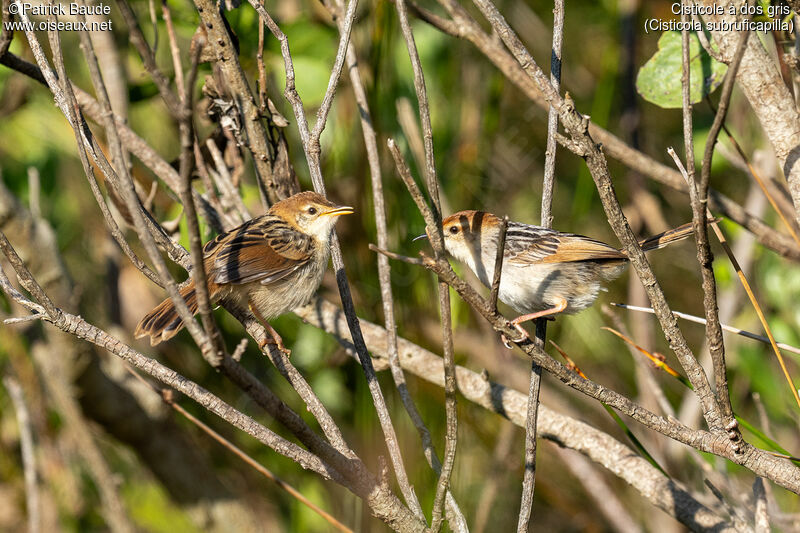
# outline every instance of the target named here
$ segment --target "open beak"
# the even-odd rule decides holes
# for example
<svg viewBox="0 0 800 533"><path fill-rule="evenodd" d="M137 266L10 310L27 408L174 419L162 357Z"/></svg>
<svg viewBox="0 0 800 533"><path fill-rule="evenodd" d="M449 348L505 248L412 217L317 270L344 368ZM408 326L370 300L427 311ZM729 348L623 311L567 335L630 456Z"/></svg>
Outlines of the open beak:
<svg viewBox="0 0 800 533"><path fill-rule="evenodd" d="M328 210L321 213L321 216L330 216L337 217L343 215L354 214L354 209L349 206L340 206Z"/></svg>
<svg viewBox="0 0 800 533"><path fill-rule="evenodd" d="M422 239L426 239L428 238L427 234L422 234L412 239L412 242L415 242Z"/></svg>

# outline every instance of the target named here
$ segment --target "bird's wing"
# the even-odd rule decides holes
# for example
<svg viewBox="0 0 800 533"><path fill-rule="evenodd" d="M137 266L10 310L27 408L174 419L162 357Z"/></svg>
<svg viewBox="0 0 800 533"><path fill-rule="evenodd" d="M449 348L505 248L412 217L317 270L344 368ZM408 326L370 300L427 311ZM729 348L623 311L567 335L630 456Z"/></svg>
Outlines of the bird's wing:
<svg viewBox="0 0 800 533"><path fill-rule="evenodd" d="M276 216L265 215L248 223L233 231L219 236L213 241L209 242L204 249L206 257L206 266L210 279L219 284L241 284L258 281L265 285L284 278L308 263L312 257L310 237L298 231Z"/></svg>
<svg viewBox="0 0 800 533"><path fill-rule="evenodd" d="M594 260L617 260L627 258L622 252L600 241L579 235L563 233L535 226L520 224L510 225L506 236L506 261L525 264L536 263L550 264L564 262L574 262Z"/></svg>

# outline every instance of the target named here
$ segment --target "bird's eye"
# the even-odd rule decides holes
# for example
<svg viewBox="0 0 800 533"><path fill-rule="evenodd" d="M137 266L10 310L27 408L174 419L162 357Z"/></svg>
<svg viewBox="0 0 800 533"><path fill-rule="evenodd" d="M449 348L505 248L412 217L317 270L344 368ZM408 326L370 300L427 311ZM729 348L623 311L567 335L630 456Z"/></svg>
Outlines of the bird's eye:
<svg viewBox="0 0 800 533"><path fill-rule="evenodd" d="M318 210L314 207L312 206L307 209L307 213L310 215L314 215L317 214Z"/></svg>
<svg viewBox="0 0 800 533"><path fill-rule="evenodd" d="M451 226L449 230L451 234L457 234L459 230L457 226Z"/></svg>

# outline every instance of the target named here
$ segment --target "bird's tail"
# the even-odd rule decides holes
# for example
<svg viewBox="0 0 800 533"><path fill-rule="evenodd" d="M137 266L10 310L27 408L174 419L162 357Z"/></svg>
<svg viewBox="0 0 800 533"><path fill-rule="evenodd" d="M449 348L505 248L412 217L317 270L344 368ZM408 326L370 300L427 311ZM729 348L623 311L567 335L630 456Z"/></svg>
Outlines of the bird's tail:
<svg viewBox="0 0 800 533"><path fill-rule="evenodd" d="M138 324L134 334L136 338L149 336L151 345L154 346L173 337L182 329L184 325L171 299L167 298L147 314ZM192 282L180 290L180 295L184 298L191 313L195 315L198 307L194 283Z"/></svg>
<svg viewBox="0 0 800 533"><path fill-rule="evenodd" d="M644 251L649 251L662 248L672 243L689 237L693 232L692 223L687 223L675 228L640 241L639 244Z"/></svg>

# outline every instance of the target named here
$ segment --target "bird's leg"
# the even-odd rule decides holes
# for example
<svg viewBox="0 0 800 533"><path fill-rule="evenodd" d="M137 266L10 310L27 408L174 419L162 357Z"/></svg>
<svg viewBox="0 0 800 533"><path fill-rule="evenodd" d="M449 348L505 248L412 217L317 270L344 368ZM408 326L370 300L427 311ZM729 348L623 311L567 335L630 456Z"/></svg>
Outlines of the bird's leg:
<svg viewBox="0 0 800 533"><path fill-rule="evenodd" d="M279 350L288 356L292 354L290 350L284 346L282 338L278 333L260 313L251 301L249 304L249 308L255 317L265 328L271 337L259 342L259 347L262 351L267 344L275 344Z"/></svg>
<svg viewBox="0 0 800 533"><path fill-rule="evenodd" d="M524 322L546 317L550 317L564 311L568 306L566 299L560 297L560 300L554 307L533 313L522 315L512 320L511 323L521 335L521 338L510 340L517 343L529 338L529 334L520 324ZM510 349L512 348L511 344L506 336L501 333L501 339L506 347Z"/></svg>

